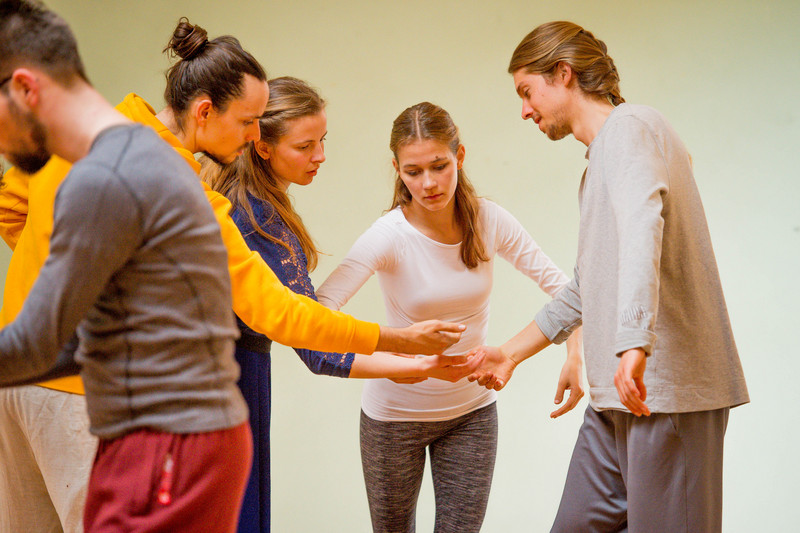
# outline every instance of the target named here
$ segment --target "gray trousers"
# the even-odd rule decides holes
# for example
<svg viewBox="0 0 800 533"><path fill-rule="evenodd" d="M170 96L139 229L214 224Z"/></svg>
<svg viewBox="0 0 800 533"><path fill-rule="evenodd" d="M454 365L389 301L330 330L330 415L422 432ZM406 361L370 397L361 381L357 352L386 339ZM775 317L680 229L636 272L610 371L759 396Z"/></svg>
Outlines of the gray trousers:
<svg viewBox="0 0 800 533"><path fill-rule="evenodd" d="M416 506L424 471L426 447L429 451L436 506L434 533L478 533L482 525L488 501L497 448L497 422L496 403L451 420L432 422L383 422L372 419L361 412L361 441L362 463L374 533L411 533L415 531Z"/></svg>
<svg viewBox="0 0 800 533"><path fill-rule="evenodd" d="M730 408L687 413L655 414L642 418L623 411L596 411L588 406L570 464L560 506L552 530L557 533L596 532L667 533L712 533L721 531L723 442Z"/></svg>

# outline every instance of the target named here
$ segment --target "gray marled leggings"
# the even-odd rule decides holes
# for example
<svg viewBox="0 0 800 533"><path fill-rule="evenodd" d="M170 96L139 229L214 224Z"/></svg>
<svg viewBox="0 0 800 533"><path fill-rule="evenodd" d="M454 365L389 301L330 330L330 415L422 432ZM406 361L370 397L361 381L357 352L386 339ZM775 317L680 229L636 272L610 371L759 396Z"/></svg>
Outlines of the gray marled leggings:
<svg viewBox="0 0 800 533"><path fill-rule="evenodd" d="M370 418L362 412L360 429L362 462L373 528L375 533L402 533L415 531L415 512L425 464L425 448L429 448L436 505L435 533L466 533L479 531L483 521L490 490L497 448L497 421L496 404L492 404L452 420L432 422L382 422Z"/></svg>

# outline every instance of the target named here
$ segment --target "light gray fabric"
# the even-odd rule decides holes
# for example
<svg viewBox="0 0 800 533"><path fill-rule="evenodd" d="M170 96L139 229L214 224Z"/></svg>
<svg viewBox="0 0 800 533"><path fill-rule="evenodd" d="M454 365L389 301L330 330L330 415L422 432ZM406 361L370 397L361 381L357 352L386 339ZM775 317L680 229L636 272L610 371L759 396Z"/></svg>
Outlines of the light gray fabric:
<svg viewBox="0 0 800 533"><path fill-rule="evenodd" d="M706 221L686 148L660 113L647 106L623 104L615 108L587 150L588 166L581 184L579 197L581 214L577 263L573 280L535 316L542 333L555 342L561 342L583 321L584 349L592 406L598 409L623 409L613 382L620 352L641 346L649 355L644 380L648 390L647 404L652 412L683 412L715 409L749 402L749 398L726 307Z"/></svg>
<svg viewBox="0 0 800 533"><path fill-rule="evenodd" d="M552 529L552 533L597 532L663 533L712 533L721 531L722 508L723 443L730 408L689 413L657 414L641 417L615 410L597 412L589 406L572 457L559 510Z"/></svg>
<svg viewBox="0 0 800 533"><path fill-rule="evenodd" d="M425 465L426 447L429 451L436 504L435 533L477 533L481 529L487 506L495 462L497 446L497 420L496 403L449 420L414 422L387 422L370 419L362 410L360 427L362 462L374 533L413 533L416 529L416 506Z"/></svg>
<svg viewBox="0 0 800 533"><path fill-rule="evenodd" d="M238 334L233 318L227 256L216 220L195 173L179 155L149 128L134 125L111 128L99 134L87 156L76 163L58 191L54 207L54 224L49 256L17 319L0 332L0 380L6 383L45 371L76 329L80 342L76 357L82 368L92 432L99 437L112 438L142 427L173 433L204 432L234 427L247 420L247 408L236 385L239 370L233 358L233 340Z"/></svg>
<svg viewBox="0 0 800 533"><path fill-rule="evenodd" d="M0 490L0 532L63 533L83 533L83 513L89 475L98 440L90 434L84 396L35 386L0 389Z"/></svg>

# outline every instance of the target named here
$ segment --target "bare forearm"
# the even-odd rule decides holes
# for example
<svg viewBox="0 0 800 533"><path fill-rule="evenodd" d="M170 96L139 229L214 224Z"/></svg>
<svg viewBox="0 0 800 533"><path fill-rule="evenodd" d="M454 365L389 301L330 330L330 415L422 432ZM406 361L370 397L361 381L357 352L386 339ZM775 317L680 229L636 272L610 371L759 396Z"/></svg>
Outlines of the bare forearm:
<svg viewBox="0 0 800 533"><path fill-rule="evenodd" d="M565 342L567 350L567 359L579 362L582 362L582 327L576 329Z"/></svg>
<svg viewBox="0 0 800 533"><path fill-rule="evenodd" d="M376 351L394 352L398 353L431 355L439 353L459 340L465 328L463 325L432 320L423 321L401 329L381 326Z"/></svg>
<svg viewBox="0 0 800 533"><path fill-rule="evenodd" d="M424 370L421 359L413 358L403 357L381 352L376 352L369 356L360 354L356 354L350 372L349 378L395 378L416 377L424 375Z"/></svg>
<svg viewBox="0 0 800 533"><path fill-rule="evenodd" d="M511 359L514 363L518 364L528 358L537 353L551 344L550 340L542 333L535 321L533 321L516 335L500 347L503 353Z"/></svg>
<svg viewBox="0 0 800 533"><path fill-rule="evenodd" d="M402 349L406 343L401 329L384 326L381 326L378 341L376 347L376 351L389 352L395 352L404 353Z"/></svg>

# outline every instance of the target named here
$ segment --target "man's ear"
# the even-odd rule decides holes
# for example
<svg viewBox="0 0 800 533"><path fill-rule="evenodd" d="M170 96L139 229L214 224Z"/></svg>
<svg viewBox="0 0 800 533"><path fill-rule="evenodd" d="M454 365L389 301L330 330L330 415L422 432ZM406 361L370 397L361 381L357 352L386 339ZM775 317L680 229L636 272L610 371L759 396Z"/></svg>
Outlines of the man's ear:
<svg viewBox="0 0 800 533"><path fill-rule="evenodd" d="M554 78L558 80L563 86L568 86L574 77L574 72L569 64L564 61L560 61L557 65L555 74Z"/></svg>
<svg viewBox="0 0 800 533"><path fill-rule="evenodd" d="M34 72L26 68L18 68L13 73L11 78L8 83L9 96L14 99L16 105L29 110L38 106L40 98L40 93L42 88L39 76Z"/></svg>
<svg viewBox="0 0 800 533"><path fill-rule="evenodd" d="M196 121L198 126L205 126L214 109L211 99L205 96L198 96L190 105L191 115Z"/></svg>

